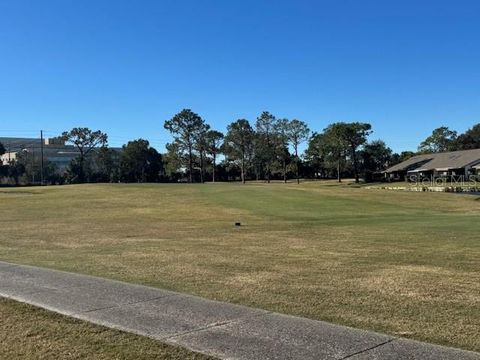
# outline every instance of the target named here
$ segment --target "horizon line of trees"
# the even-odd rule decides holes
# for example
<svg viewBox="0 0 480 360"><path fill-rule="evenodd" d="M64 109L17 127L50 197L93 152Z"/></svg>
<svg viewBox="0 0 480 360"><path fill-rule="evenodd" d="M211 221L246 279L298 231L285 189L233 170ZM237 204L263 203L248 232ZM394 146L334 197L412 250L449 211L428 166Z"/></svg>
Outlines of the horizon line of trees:
<svg viewBox="0 0 480 360"><path fill-rule="evenodd" d="M356 122L339 122L330 124L321 132L311 132L306 122L296 119L278 118L266 111L260 114L252 125L247 119L239 119L229 124L225 134L210 127L200 116L189 109L184 109L164 123L164 128L172 134L173 141L166 144L166 152L162 155L144 139L131 140L118 151L107 147L108 135L99 130L93 131L87 128L75 128L60 135L59 139L76 148L78 156L61 172L54 163L42 160L39 155L25 151L17 153L16 160L0 167L0 176L17 184L29 184L41 182L48 184L99 182L178 182L233 181L262 180L269 182L274 179L286 182L291 179L299 183L301 178L335 178L339 182L346 177L354 177L356 182L378 180L380 171L419 153L429 153L480 148L480 124L475 125L462 134L443 126L436 129L419 145L417 152L409 151L395 153L381 140L368 140L373 131L370 123ZM0 155L5 154L5 149L0 142ZM300 153L302 144L306 144L305 151Z"/></svg>

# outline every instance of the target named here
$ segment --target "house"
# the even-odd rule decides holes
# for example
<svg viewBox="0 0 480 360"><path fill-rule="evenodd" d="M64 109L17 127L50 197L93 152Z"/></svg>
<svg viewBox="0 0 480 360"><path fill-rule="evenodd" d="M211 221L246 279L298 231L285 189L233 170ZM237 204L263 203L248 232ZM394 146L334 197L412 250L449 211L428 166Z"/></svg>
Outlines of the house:
<svg viewBox="0 0 480 360"><path fill-rule="evenodd" d="M386 169L384 173L387 180L391 180L420 179L436 177L457 178L462 177L466 178L473 175L480 175L480 149L475 149L471 150L467 150L430 154L425 154L414 156L403 162Z"/></svg>

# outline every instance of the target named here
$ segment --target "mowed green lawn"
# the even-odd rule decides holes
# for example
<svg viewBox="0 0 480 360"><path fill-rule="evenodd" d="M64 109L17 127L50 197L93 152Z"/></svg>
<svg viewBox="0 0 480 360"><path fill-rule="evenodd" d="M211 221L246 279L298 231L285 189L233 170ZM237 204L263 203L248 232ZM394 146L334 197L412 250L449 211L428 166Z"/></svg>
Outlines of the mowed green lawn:
<svg viewBox="0 0 480 360"><path fill-rule="evenodd" d="M313 182L301 184L224 184L86 185L38 188L0 189L0 259L101 276L165 288L230 302L433 342L473 350L480 351L480 201L475 196L440 193L415 193L368 189L328 182ZM234 227L236 221L241 221L243 226Z"/></svg>

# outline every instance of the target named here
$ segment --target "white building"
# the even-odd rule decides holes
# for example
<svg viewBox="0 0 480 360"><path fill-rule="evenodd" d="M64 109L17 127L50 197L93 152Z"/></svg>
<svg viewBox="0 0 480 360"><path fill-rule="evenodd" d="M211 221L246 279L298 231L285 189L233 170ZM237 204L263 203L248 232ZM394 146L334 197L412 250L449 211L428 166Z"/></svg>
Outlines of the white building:
<svg viewBox="0 0 480 360"><path fill-rule="evenodd" d="M5 147L6 153L1 156L0 160L3 165L6 165L10 162L16 160L17 156L21 151L31 155L33 159L41 157L42 147L41 140L33 138L14 138L0 137L0 142ZM66 169L72 160L79 156L78 150L73 145L65 145L65 142L58 139L44 139L43 152L44 160L55 164L57 168L60 172Z"/></svg>

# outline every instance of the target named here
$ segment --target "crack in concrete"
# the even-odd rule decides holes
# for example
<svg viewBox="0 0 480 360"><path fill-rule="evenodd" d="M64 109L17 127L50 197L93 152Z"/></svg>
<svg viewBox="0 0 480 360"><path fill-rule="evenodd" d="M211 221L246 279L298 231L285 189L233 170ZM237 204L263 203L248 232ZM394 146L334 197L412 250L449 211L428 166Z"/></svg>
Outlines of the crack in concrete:
<svg viewBox="0 0 480 360"><path fill-rule="evenodd" d="M214 328L237 323L242 321L246 319L249 319L268 315L273 313L273 311L266 311L259 314L248 316L241 317L236 319L230 320L225 321L207 325L203 327L201 327L187 331L178 333L164 337L161 337L160 340L164 340L167 341L177 337L181 337L187 335L207 330Z"/></svg>
<svg viewBox="0 0 480 360"><path fill-rule="evenodd" d="M234 321L224 321L226 322L221 322L207 325L207 326L202 327L191 330L164 337L160 337L160 340L164 340L166 341L170 340L174 338L183 336L198 332L204 331L209 329L226 325L236 322Z"/></svg>
<svg viewBox="0 0 480 360"><path fill-rule="evenodd" d="M369 351L380 347L397 340L397 338L393 338L384 342L371 347L363 350L358 351L354 353L338 359L339 360L343 360L351 358L355 356Z"/></svg>
<svg viewBox="0 0 480 360"><path fill-rule="evenodd" d="M142 303L146 303L152 301L165 298L179 296L176 294L167 294L169 295L164 295L148 299L131 302L119 304L116 304L111 306L101 307L99 308L86 310L71 314L71 316L78 316L83 314L90 313L98 311L124 307L138 304Z"/></svg>

